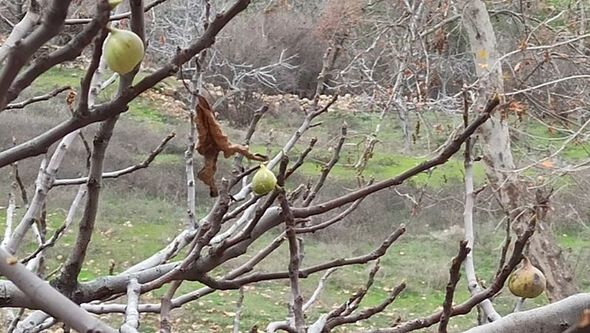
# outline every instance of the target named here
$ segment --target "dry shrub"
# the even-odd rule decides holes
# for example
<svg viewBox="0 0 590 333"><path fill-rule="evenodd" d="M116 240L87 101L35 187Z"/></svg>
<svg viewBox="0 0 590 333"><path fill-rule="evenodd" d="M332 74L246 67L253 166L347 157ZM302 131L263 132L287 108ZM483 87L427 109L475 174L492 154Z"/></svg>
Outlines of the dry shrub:
<svg viewBox="0 0 590 333"><path fill-rule="evenodd" d="M226 28L222 37L218 39L216 46L232 64L251 64L254 68L275 63L283 50L287 50L285 56L298 55L295 64L299 67L295 70L279 69L275 75L277 82L277 88L282 91L294 93L304 96L310 96L314 92L317 76L322 68L321 60L326 45L325 41L317 39L312 32L316 23L314 18L299 12L283 7L279 7L270 11L251 12L237 17ZM227 66L211 68L216 73L220 73L231 79L233 73L231 68ZM260 84L256 84L252 89L269 92L275 92ZM223 85L224 81L220 80L217 84Z"/></svg>
<svg viewBox="0 0 590 333"><path fill-rule="evenodd" d="M363 18L363 11L364 1L352 0L328 0L325 4L317 24L314 29L313 34L317 37L324 40L329 40L337 36L346 36L355 28L360 24Z"/></svg>

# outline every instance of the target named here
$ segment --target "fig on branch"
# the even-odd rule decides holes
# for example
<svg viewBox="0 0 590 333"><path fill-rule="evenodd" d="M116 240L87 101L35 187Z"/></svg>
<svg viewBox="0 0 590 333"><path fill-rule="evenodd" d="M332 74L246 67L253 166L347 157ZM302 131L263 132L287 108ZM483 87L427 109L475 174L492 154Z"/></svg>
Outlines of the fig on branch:
<svg viewBox="0 0 590 333"><path fill-rule="evenodd" d="M272 191L275 187L277 180L274 174L263 164L261 164L259 169L256 173L252 179L251 187L253 192L258 195L265 195Z"/></svg>
<svg viewBox="0 0 590 333"><path fill-rule="evenodd" d="M516 296L527 298L534 298L542 294L546 287L546 279L543 273L537 268L533 266L528 258L524 255L522 266L512 273L509 279L508 285L510 292Z"/></svg>
<svg viewBox="0 0 590 333"><path fill-rule="evenodd" d="M144 54L144 44L140 37L131 31L118 29L114 28L110 28L110 34L105 42L104 51L106 62L110 69L120 74L125 74L130 72L142 61Z"/></svg>

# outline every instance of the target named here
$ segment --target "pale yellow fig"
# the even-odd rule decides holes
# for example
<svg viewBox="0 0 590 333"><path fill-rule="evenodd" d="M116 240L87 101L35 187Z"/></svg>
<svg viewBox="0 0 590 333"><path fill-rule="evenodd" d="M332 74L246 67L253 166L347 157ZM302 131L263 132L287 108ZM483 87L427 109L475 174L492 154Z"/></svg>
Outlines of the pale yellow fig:
<svg viewBox="0 0 590 333"><path fill-rule="evenodd" d="M531 264L528 258L524 256L522 266L512 273L509 279L508 286L511 293L518 297L529 298L534 298L542 294L546 287L546 278L542 272Z"/></svg>
<svg viewBox="0 0 590 333"><path fill-rule="evenodd" d="M116 8L117 6L123 2L123 0L108 0L108 4L110 5L110 9L112 10Z"/></svg>
<svg viewBox="0 0 590 333"><path fill-rule="evenodd" d="M256 173L252 179L251 187L253 192L258 195L263 195L267 194L272 191L275 187L277 180L274 174L263 164L261 164L259 169Z"/></svg>
<svg viewBox="0 0 590 333"><path fill-rule="evenodd" d="M110 69L120 74L125 74L130 72L142 61L144 54L144 44L138 35L131 31L112 28L111 27L109 36L105 42L104 51L106 62Z"/></svg>

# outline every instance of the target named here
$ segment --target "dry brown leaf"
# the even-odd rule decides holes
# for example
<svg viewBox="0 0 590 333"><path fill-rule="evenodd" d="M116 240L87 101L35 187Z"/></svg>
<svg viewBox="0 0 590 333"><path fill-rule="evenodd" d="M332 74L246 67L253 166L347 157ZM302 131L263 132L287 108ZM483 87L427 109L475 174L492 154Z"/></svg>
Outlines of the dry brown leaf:
<svg viewBox="0 0 590 333"><path fill-rule="evenodd" d="M547 169L551 169L555 167L555 163L551 160L546 160L540 163L540 164L543 168Z"/></svg>
<svg viewBox="0 0 590 333"><path fill-rule="evenodd" d="M66 102L71 113L75 112L74 111L74 109L73 105L75 101L77 94L74 90L70 90L68 93L68 95L66 97Z"/></svg>
<svg viewBox="0 0 590 333"><path fill-rule="evenodd" d="M206 99L202 96L198 96L198 101L195 121L197 126L198 136L198 142L196 150L205 158L204 165L198 173L198 178L210 187L210 194L213 198L218 195L218 190L215 182L215 178L217 159L220 152L224 152L224 157L227 158L237 153L242 155L249 159L259 161L264 161L268 158L262 155L249 153L248 147L237 144L232 144L224 133L219 123L216 119Z"/></svg>

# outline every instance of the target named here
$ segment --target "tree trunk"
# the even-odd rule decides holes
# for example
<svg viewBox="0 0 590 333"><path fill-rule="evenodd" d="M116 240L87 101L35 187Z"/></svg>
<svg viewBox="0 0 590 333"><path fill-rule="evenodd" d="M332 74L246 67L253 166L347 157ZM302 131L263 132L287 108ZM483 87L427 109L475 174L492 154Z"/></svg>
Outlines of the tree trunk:
<svg viewBox="0 0 590 333"><path fill-rule="evenodd" d="M521 191L516 173L512 172L515 167L511 150L508 125L496 114L480 128L480 134L483 144L483 158L486 168L486 173L491 183L492 188L499 194L500 201L517 229L524 221L519 222L517 217L526 215L520 213L525 206L527 199L522 198ZM477 87L479 97L475 104L475 110L479 111L483 109L488 98L495 93L502 94L504 90L501 65L498 61L499 57L495 34L484 2L480 0L460 0L463 25L467 33L474 59L475 70L479 80ZM547 295L551 301L559 300L575 293L577 288L571 272L549 228L544 228L540 222L529 246L529 255L532 259L534 264L546 274L547 280Z"/></svg>

